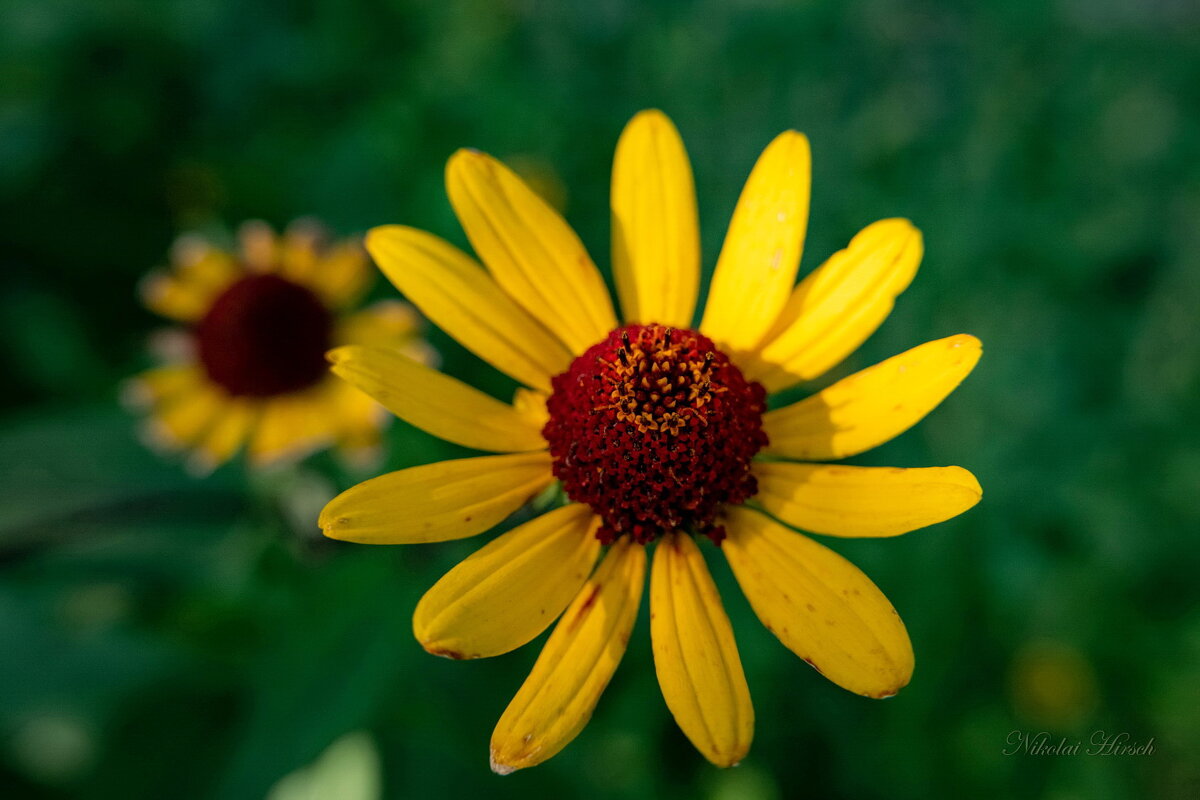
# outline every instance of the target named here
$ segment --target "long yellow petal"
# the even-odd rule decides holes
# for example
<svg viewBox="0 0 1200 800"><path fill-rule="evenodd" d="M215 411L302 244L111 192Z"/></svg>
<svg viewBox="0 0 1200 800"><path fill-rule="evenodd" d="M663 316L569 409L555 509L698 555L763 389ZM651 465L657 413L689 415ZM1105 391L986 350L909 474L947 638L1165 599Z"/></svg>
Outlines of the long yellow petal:
<svg viewBox="0 0 1200 800"><path fill-rule="evenodd" d="M748 752L753 734L754 712L732 629L700 549L689 535L675 532L663 538L656 548L651 575L651 633L656 672L665 700L681 730L709 761L724 768L738 763Z"/></svg>
<svg viewBox="0 0 1200 800"><path fill-rule="evenodd" d="M475 250L505 291L577 354L601 340L617 323L604 282L578 237L559 214L498 160L477 151L460 149L448 161L446 177L448 194L456 213Z"/></svg>
<svg viewBox="0 0 1200 800"><path fill-rule="evenodd" d="M491 739L491 762L493 771L502 774L541 763L559 752L583 729L623 655L636 617L644 583L645 553L643 545L633 544L624 536L616 542L592 577L586 582L553 631L530 674L498 722Z"/></svg>
<svg viewBox="0 0 1200 800"><path fill-rule="evenodd" d="M754 501L789 525L815 533L847 537L883 537L899 535L955 517L977 504L983 492L974 476L961 467L899 468L769 462L756 462L752 468L759 485Z"/></svg>
<svg viewBox="0 0 1200 800"><path fill-rule="evenodd" d="M469 537L490 529L523 505L552 481L550 457L545 451L452 460L392 472L363 482L345 491L328 503L320 515L319 524L327 537L368 544L406 544L442 541Z"/></svg>
<svg viewBox="0 0 1200 800"><path fill-rule="evenodd" d="M755 350L782 310L794 285L807 225L811 174L811 157L807 137L795 131L786 131L778 136L763 152L747 180L736 208L715 270L700 330L730 351L741 352Z"/></svg>
<svg viewBox="0 0 1200 800"><path fill-rule="evenodd" d="M659 110L647 110L634 115L619 139L614 160L611 191L613 271L625 321L690 327L699 284L700 252L699 226L693 175L684 145L672 121Z"/></svg>
<svg viewBox="0 0 1200 800"><path fill-rule="evenodd" d="M571 360L570 352L499 287L493 278L468 256L442 239L420 230L401 226L376 227L367 234L366 246L381 269L393 284L435 324L485 361L530 387L549 391L551 377L566 370Z"/></svg>
<svg viewBox="0 0 1200 800"><path fill-rule="evenodd" d="M748 377L758 380L770 391L777 391L800 381L813 379L839 363L862 344L882 323L893 308L895 299L912 282L923 253L921 233L906 219L885 219L868 226L853 238L848 247L836 253L796 287L775 324L764 340L761 352L747 369Z"/></svg>
<svg viewBox="0 0 1200 800"><path fill-rule="evenodd" d="M783 644L840 687L862 695L879 698L894 695L910 681L915 660L908 634L896 611L878 588L855 566L831 550L754 511L739 507L727 511L727 538L721 543L737 580L759 619Z"/></svg>
<svg viewBox="0 0 1200 800"><path fill-rule="evenodd" d="M497 452L520 452L544 449L546 445L537 428L509 405L493 398L457 380L421 364L393 350L363 346L344 346L329 353L333 372L368 394L393 413L415 426L442 439L475 449Z"/></svg>
<svg viewBox="0 0 1200 800"><path fill-rule="evenodd" d="M974 367L983 352L980 341L972 335L961 334L923 344L852 375L797 403L767 413L762 420L769 439L766 453L799 460L823 460L844 458L866 451L899 435L921 420L955 389Z"/></svg>
<svg viewBox="0 0 1200 800"><path fill-rule="evenodd" d="M454 567L423 596L414 613L413 628L416 638L429 653L456 659L489 657L512 651L534 639L562 613L588 577L601 548L593 532L600 522L586 505L572 504L547 513L497 538Z"/></svg>

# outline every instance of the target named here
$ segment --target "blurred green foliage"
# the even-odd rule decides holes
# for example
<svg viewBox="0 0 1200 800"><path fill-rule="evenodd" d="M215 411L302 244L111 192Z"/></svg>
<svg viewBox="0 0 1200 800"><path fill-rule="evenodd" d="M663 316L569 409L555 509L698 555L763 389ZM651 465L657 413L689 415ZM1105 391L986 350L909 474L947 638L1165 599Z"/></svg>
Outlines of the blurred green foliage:
<svg viewBox="0 0 1200 800"><path fill-rule="evenodd" d="M464 2L162 0L3 0L0 4L0 362L0 797L257 798L307 764L274 795L297 797L317 786L383 786L384 796L661 798L1200 797L1200 491L1200 8L1190 2L1115 0L970 4L857 0L842 3L471 0ZM408 549L343 546L321 540L310 520L321 499L359 479L325 458L247 481L238 464L200 482L141 448L115 400L117 381L146 364L144 337L160 324L137 305L133 286L181 230L315 214L346 234L391 221L416 225L465 243L442 191L442 164L457 146L477 146L541 176L600 263L608 262L608 172L618 132L634 111L656 105L674 117L690 149L699 191L706 263L710 270L741 184L759 150L782 128L804 129L814 145L814 192L805 271L872 220L907 215L927 234L924 267L888 322L839 375L938 336L970 331L986 343L982 365L922 426L857 461L864 464L969 466L985 486L984 503L960 519L895 540L835 542L879 583L907 620L919 662L913 683L892 701L868 702L830 685L785 651L756 621L719 558L711 560L736 629L758 713L756 745L738 769L711 769L678 733L658 695L644 620L592 723L567 751L538 769L501 779L487 772L487 736L534 658L535 646L488 662L454 663L427 657L410 636L409 615L422 590L474 546L467 542ZM1156 741L1153 756L1004 756L1012 730L1086 740L1097 729ZM388 469L452 456L450 447L399 424L391 430ZM500 392L507 383L438 333L448 371ZM372 736L351 753L329 745L359 729Z"/></svg>

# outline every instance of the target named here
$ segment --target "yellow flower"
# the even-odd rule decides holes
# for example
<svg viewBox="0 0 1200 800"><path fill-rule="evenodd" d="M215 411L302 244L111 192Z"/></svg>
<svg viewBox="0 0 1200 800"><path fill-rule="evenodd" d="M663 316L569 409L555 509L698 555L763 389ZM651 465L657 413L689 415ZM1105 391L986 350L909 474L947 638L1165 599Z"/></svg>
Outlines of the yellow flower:
<svg viewBox="0 0 1200 800"><path fill-rule="evenodd" d="M367 248L388 277L432 321L487 362L524 384L509 405L383 348L345 347L331 353L335 372L414 425L457 444L498 454L410 468L366 481L332 500L320 517L326 536L367 544L431 542L472 536L490 529L558 479L571 502L499 536L446 574L420 601L414 616L414 635L429 652L454 658L478 658L512 651L560 620L491 738L492 766L499 774L534 765L556 754L582 730L626 648L641 597L649 543L656 542L650 578L651 632L656 670L665 700L681 729L707 759L722 767L738 763L751 745L754 712L730 625L696 539L702 534L717 544L758 616L782 643L835 683L862 696L889 697L908 683L914 665L911 643L894 607L863 573L831 550L790 528L847 537L891 537L953 517L977 503L982 492L973 475L959 467L900 469L819 464L863 452L896 436L920 420L959 384L980 357L979 340L962 334L925 344L857 373L794 405L766 411L765 394L820 375L844 359L878 327L917 271L922 237L907 220L889 219L870 225L798 286L794 286L809 207L810 155L804 135L785 131L766 148L749 177L729 227L700 324L691 329L698 290L700 249L692 172L678 132L662 112L635 115L618 142L612 182L613 268L625 323L619 323L599 272L567 223L501 163L477 151L459 150L447 164L448 195L484 268L445 241L413 228L386 225L368 233Z"/></svg>
<svg viewBox="0 0 1200 800"><path fill-rule="evenodd" d="M329 374L325 354L333 346L374 343L396 346L417 362L429 363L433 353L418 335L418 317L410 306L390 300L351 314L375 275L360 245L348 241L327 245L320 227L300 220L279 237L265 223L245 223L240 232L240 253L229 253L196 236L183 236L175 243L170 269L150 275L141 286L146 307L187 327L166 336L165 364L134 377L127 387L129 400L148 410L146 437L164 449L189 451L189 466L205 472L232 458L245 443L250 464L258 465L295 457L332 444L351 457L364 457L378 447L379 430L389 417L374 401Z"/></svg>

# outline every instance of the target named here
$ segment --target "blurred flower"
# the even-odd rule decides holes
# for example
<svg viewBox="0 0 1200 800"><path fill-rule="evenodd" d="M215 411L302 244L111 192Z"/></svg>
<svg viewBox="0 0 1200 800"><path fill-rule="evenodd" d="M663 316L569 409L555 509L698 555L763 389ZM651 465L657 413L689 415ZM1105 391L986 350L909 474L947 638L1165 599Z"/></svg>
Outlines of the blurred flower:
<svg viewBox="0 0 1200 800"><path fill-rule="evenodd" d="M256 466L300 456L333 444L349 457L364 458L378 448L379 432L388 417L373 400L329 375L325 355L332 346L367 344L394 349L419 363L433 363L435 354L419 336L419 316L406 304L388 300L353 312L373 277L366 255L356 242L326 243L323 230L310 221L298 221L279 237L265 223L247 222L240 231L240 252L230 253L197 236L182 236L173 248L171 269L148 276L141 289L148 308L187 327L156 336L154 350L166 364L141 374L127 385L127 399L148 411L147 439L168 450L190 450L189 467L204 473L233 457L245 443L250 463Z"/></svg>
<svg viewBox="0 0 1200 800"><path fill-rule="evenodd" d="M1035 640L1024 645L1013 660L1010 672L1010 685L1017 712L1028 721L1055 731L1069 729L1077 725L1095 706L1097 694L1096 678L1091 665L1081 652L1069 644L1053 640Z"/></svg>
<svg viewBox="0 0 1200 800"><path fill-rule="evenodd" d="M488 362L524 384L511 406L389 350L354 345L333 351L334 371L419 428L461 445L502 454L415 467L372 479L338 496L322 513L320 524L329 537L367 543L417 543L463 538L487 531L558 479L570 502L502 535L451 570L417 604L413 632L427 651L458 659L505 654L533 639L561 616L527 680L498 722L491 744L492 768L503 774L548 760L581 732L625 650L642 595L648 544L658 541L650 578L651 632L658 682L678 725L705 757L722 767L736 763L749 751L754 714L733 634L697 540L702 535L721 547L758 617L787 646L839 686L870 697L889 697L910 681L914 658L907 632L891 604L862 572L827 548L779 523L833 536L890 537L953 517L976 504L982 492L972 474L960 468L893 469L793 463L849 457L889 440L920 420L959 384L980 357L979 340L964 334L928 343L849 377L797 404L766 412L765 396L832 369L880 325L917 270L922 236L906 220L873 223L794 288L809 206L809 142L793 130L779 135L764 151L747 182L731 223L698 330L691 328L699 285L698 223L691 168L677 130L662 113L648 110L634 117L618 143L612 186L614 273L626 323L619 323L599 272L568 224L509 169L480 151L459 150L447 165L447 186L452 205L486 268L432 234L396 225L371 230L366 246L393 283L437 325Z"/></svg>
<svg viewBox="0 0 1200 800"><path fill-rule="evenodd" d="M381 766L377 749L371 736L365 732L359 731L344 735L328 747L312 764L288 774L274 785L267 796L267 800L378 800L382 795Z"/></svg>
<svg viewBox="0 0 1200 800"><path fill-rule="evenodd" d="M9 739L10 758L21 770L39 782L50 784L65 783L77 778L88 769L95 760L97 745L96 735L91 725L75 715L57 711L48 711L31 717L18 726Z"/></svg>

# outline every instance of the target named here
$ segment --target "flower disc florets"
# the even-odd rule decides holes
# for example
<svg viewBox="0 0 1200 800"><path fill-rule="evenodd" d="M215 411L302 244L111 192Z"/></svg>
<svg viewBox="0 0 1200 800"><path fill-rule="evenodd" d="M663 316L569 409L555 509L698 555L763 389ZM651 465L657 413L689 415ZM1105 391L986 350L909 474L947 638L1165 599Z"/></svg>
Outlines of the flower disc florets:
<svg viewBox="0 0 1200 800"><path fill-rule="evenodd" d="M211 379L235 396L271 396L300 390L315 383L326 374L327 365L324 355L331 345L333 318L326 306L308 289L276 275L264 274L241 278L219 295L194 331L199 359Z"/></svg>
<svg viewBox="0 0 1200 800"><path fill-rule="evenodd" d="M674 530L690 530L720 541L724 530L713 523L722 504L742 502L757 491L750 470L751 457L768 442L760 421L766 405L763 386L749 381L708 338L692 330L649 324L623 326L574 360L568 370L553 379L553 392L548 401L549 420L543 431L553 458L553 470L571 500L587 503L603 520L596 536L606 544L627 533L642 544Z"/></svg>

